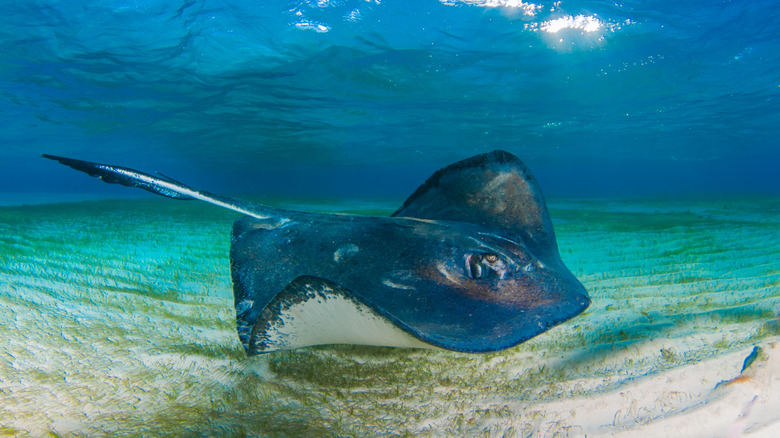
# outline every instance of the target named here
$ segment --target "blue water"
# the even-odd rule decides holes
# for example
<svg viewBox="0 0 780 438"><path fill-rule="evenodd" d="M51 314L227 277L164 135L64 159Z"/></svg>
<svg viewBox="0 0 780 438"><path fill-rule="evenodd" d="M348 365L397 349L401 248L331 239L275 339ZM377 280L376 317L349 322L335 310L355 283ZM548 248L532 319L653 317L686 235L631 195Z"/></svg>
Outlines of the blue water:
<svg viewBox="0 0 780 438"><path fill-rule="evenodd" d="M160 199L0 208L0 435L110 436L384 436L388 435L503 436L606 435L623 432L657 437L779 432L777 376L780 370L780 41L777 1L713 1L323 0L318 1L0 0L0 206L152 194L104 183L39 156L44 153L157 171L195 187L238 196L247 195L293 210L390 214L434 169L492 149L506 149L527 162L547 197L562 259L587 289L593 303L585 313L520 346L491 355L345 346L301 349L247 358L237 336L229 257L232 211Z"/></svg>
<svg viewBox="0 0 780 438"><path fill-rule="evenodd" d="M41 152L158 171L206 189L233 193L404 196L434 169L474 154L500 148L520 156L538 176L546 195L780 193L780 16L773 1L570 1L527 3L511 0L186 1L133 1L71 2L42 1L4 2L0 16L0 196L16 200L47 194L127 194L130 189L105 186L39 157Z"/></svg>

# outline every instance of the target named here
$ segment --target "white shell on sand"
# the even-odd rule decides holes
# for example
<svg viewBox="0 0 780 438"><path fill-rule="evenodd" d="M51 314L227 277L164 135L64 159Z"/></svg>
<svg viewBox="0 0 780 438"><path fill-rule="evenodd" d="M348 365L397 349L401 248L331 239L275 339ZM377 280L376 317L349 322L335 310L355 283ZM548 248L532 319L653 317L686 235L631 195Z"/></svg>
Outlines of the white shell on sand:
<svg viewBox="0 0 780 438"><path fill-rule="evenodd" d="M773 198L741 199L699 201L549 200L563 261L586 286L594 303L584 314L520 346L499 353L478 355L419 349L330 346L293 350L246 358L235 332L228 262L229 234L234 214L198 205L164 200L84 203L0 209L0 436L42 436L50 432L62 436L384 436L388 435L534 437L780 436L780 200Z"/></svg>

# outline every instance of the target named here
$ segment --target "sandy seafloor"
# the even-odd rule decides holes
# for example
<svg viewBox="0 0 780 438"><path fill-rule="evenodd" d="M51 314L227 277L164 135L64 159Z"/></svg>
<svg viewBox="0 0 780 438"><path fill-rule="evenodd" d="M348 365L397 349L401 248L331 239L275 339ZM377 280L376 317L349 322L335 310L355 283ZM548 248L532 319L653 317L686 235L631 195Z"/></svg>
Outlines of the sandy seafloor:
<svg viewBox="0 0 780 438"><path fill-rule="evenodd" d="M780 198L731 198L727 199L625 200L549 199L563 260L588 289L594 303L583 315L517 347L499 353L479 355L423 350L346 346L313 347L246 358L235 333L228 255L230 227L237 214L201 204L164 200L98 201L0 209L0 435L23 436L491 436L503 437L662 436L780 436ZM296 204L292 208L377 214L392 213L398 202Z"/></svg>

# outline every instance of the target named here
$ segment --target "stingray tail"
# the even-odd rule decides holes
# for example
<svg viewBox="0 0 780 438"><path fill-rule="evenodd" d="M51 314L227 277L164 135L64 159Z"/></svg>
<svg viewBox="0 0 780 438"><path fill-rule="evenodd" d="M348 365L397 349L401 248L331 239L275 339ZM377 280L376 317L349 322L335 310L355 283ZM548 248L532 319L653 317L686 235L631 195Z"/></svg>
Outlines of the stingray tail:
<svg viewBox="0 0 780 438"><path fill-rule="evenodd" d="M57 156L42 154L42 157L53 160L94 177L100 178L104 182L139 188L163 196L180 200L201 200L225 208L229 209L260 219L273 219L279 221L285 221L280 216L281 210L266 206L194 189L171 178L161 174L155 176L124 167L97 163Z"/></svg>

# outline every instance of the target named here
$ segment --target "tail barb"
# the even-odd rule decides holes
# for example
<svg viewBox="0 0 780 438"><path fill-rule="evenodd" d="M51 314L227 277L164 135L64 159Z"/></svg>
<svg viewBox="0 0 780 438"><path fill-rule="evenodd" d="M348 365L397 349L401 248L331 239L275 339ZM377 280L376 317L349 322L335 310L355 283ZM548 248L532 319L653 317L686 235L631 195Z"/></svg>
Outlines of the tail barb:
<svg viewBox="0 0 780 438"><path fill-rule="evenodd" d="M181 200L191 200L196 199L239 212L262 220L271 219L285 221L285 219L280 217L281 210L266 206L194 189L162 174L158 177L125 167L103 164L46 154L42 154L42 157L53 160L94 177L100 178L104 182L138 188L166 197Z"/></svg>
<svg viewBox="0 0 780 438"><path fill-rule="evenodd" d="M124 167L96 163L52 155L42 154L42 157L53 160L94 177L98 178L107 183L118 184L126 186L139 188L156 194L175 199L186 200L197 199L192 196L195 190L183 184L167 179L158 178L148 174Z"/></svg>

